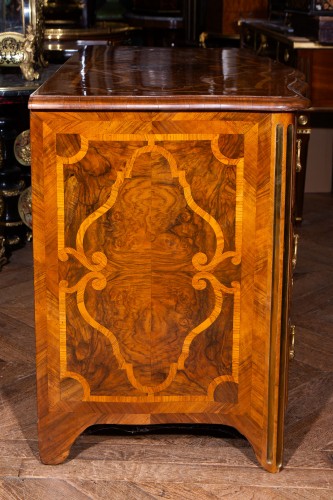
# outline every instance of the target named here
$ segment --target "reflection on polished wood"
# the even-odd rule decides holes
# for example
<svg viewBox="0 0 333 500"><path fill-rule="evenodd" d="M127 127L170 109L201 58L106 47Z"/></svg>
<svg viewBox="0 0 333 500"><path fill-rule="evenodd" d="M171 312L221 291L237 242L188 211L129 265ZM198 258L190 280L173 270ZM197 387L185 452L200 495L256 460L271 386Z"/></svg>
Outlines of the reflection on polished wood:
<svg viewBox="0 0 333 500"><path fill-rule="evenodd" d="M306 87L303 75L296 70L259 58L252 54L234 49L181 49L173 50L165 48L97 47L90 47L75 56L63 66L61 71L48 81L35 93L30 102L30 109L61 109L140 110L154 109L205 110L263 110L277 111L302 109L310 103L303 97Z"/></svg>
<svg viewBox="0 0 333 500"><path fill-rule="evenodd" d="M97 423L116 424L211 423L233 425L249 439L262 466L274 473L282 466L283 421L289 334L287 330L291 235L290 231L294 118L292 111L308 103L298 92L304 86L297 72L281 68L279 83L273 84L279 71L272 75L267 61L237 94L237 80L245 82L244 71L253 58L242 58L237 51L188 51L193 57L178 66L185 52L149 49L92 49L73 59L33 95L30 104L32 112L33 200L39 437L41 460L52 465L64 461L75 438L88 426ZM272 92L281 89L283 78L287 84L283 93L272 98ZM53 92L63 82L61 95Z"/></svg>
<svg viewBox="0 0 333 500"><path fill-rule="evenodd" d="M45 55L48 59L53 60L60 58L63 62L67 59L74 53L84 46L89 45L117 45L124 42L128 38L130 31L135 30L126 23L110 23L105 27L99 27L86 29L54 28L49 28L44 31L44 43L43 47Z"/></svg>

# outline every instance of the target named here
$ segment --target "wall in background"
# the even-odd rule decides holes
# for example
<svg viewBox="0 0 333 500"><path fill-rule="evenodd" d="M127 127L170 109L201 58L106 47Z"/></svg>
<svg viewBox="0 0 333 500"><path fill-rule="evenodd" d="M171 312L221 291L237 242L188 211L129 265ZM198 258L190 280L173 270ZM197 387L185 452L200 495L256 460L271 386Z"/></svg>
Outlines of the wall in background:
<svg viewBox="0 0 333 500"><path fill-rule="evenodd" d="M331 192L332 190L333 151L333 129L323 129L313 128L310 137L308 153L306 179L305 188L305 192L320 193Z"/></svg>

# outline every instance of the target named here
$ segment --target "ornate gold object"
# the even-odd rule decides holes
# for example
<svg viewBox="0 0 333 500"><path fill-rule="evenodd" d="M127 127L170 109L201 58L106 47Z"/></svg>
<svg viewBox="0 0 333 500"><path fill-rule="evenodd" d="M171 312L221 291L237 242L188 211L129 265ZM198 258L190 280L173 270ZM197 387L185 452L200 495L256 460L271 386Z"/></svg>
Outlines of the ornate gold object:
<svg viewBox="0 0 333 500"><path fill-rule="evenodd" d="M295 355L295 332L296 328L295 325L291 325L290 330L290 342L289 355L289 359L292 360L294 359Z"/></svg>
<svg viewBox="0 0 333 500"><path fill-rule="evenodd" d="M18 189L0 190L1 195L4 197L10 197L19 196L25 186L25 184L24 180L21 179L19 182Z"/></svg>
<svg viewBox="0 0 333 500"><path fill-rule="evenodd" d="M31 186L27 188L21 193L21 194L19 198L18 205L18 210L21 218L25 225L31 229L32 229L32 207L31 190Z"/></svg>
<svg viewBox="0 0 333 500"><path fill-rule="evenodd" d="M41 12L42 5L40 0L22 0L15 2L12 0L0 0L2 15L0 22L0 63L0 67L15 66L19 66L25 79L30 81L39 78L39 74L34 67L42 62L42 52L41 47L43 35L43 26Z"/></svg>
<svg viewBox="0 0 333 500"><path fill-rule="evenodd" d="M18 65L23 62L24 56L23 47L25 38L22 34L8 32L0 35L0 65Z"/></svg>
<svg viewBox="0 0 333 500"><path fill-rule="evenodd" d="M39 78L39 73L34 70L35 56L35 38L36 40L35 34L31 25L27 26L27 31L23 46L23 60L21 64L20 63L20 68L25 78L30 81Z"/></svg>
<svg viewBox="0 0 333 500"><path fill-rule="evenodd" d="M16 160L23 166L30 166L31 162L31 158L30 137L30 130L25 130L16 137L14 144L14 152Z"/></svg>

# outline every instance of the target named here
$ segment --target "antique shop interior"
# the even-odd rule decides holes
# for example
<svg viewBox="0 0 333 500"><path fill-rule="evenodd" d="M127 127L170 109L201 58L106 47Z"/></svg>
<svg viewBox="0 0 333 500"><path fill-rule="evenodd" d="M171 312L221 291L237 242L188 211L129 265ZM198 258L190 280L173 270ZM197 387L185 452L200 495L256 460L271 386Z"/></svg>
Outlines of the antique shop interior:
<svg viewBox="0 0 333 500"><path fill-rule="evenodd" d="M0 0L0 499L144 499L332 499L333 486L333 26L333 0Z"/></svg>

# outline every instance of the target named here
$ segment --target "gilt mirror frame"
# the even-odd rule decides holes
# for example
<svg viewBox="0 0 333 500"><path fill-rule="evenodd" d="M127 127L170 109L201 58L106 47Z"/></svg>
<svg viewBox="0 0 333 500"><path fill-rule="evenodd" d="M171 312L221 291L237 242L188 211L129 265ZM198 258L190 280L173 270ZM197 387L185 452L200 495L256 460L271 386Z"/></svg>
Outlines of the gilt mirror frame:
<svg viewBox="0 0 333 500"><path fill-rule="evenodd" d="M25 79L30 80L39 79L39 74L36 69L42 59L43 24L42 19L42 0L0 0L0 7L1 11L0 20L0 71L11 66L19 66Z"/></svg>

